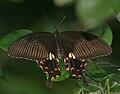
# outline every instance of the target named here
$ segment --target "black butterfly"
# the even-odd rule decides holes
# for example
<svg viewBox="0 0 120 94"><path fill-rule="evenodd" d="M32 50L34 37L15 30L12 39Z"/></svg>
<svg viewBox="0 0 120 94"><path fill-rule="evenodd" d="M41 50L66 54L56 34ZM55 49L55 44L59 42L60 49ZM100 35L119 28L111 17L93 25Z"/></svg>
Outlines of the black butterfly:
<svg viewBox="0 0 120 94"><path fill-rule="evenodd" d="M77 78L80 78L80 76L83 80L85 84L86 82L84 78L83 73L86 63L84 62L88 59L94 58L100 56L108 55L113 52L112 51L111 47L103 40L96 36L92 34L86 32L76 31L71 31L59 32L56 28L55 30L54 28L53 33L45 32L36 32L28 34L22 37L16 41L9 47L8 51L8 55L14 58L20 58L37 61L38 66L42 68L45 73L48 73L48 78L46 84L48 87L52 87L52 83L51 79L61 75L59 65L59 58L63 58L65 63L66 69L67 70L71 72L71 75Z"/></svg>

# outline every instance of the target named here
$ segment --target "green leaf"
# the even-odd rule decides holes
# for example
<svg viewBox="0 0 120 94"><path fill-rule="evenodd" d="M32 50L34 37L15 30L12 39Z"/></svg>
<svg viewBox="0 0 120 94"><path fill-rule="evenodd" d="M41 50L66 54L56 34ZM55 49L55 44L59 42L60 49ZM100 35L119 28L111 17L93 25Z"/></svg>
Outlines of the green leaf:
<svg viewBox="0 0 120 94"><path fill-rule="evenodd" d="M84 83L79 81L75 86L72 91L73 91L73 94L84 94L84 93L81 92L87 92L87 94L90 92L96 92L98 90L98 86L93 84L89 84L86 86L83 83ZM85 94L86 94L86 93ZM93 94L94 94L94 93Z"/></svg>
<svg viewBox="0 0 120 94"><path fill-rule="evenodd" d="M107 74L105 70L95 65L93 62L88 63L86 67L85 70L87 74L89 74L90 76L94 78L100 78L100 79L98 79L99 81L102 78L108 75ZM97 80L97 79L96 80Z"/></svg>
<svg viewBox="0 0 120 94"><path fill-rule="evenodd" d="M27 34L32 33L32 31L24 29L19 29L21 30L17 30L6 35L0 40L0 48L1 48L6 51L7 51L7 50L11 43L12 43L17 39Z"/></svg>
<svg viewBox="0 0 120 94"><path fill-rule="evenodd" d="M111 77L113 78L115 82L120 83L120 73L116 73Z"/></svg>
<svg viewBox="0 0 120 94"><path fill-rule="evenodd" d="M120 0L111 0L112 2L113 9L115 13L116 13L120 12Z"/></svg>
<svg viewBox="0 0 120 94"><path fill-rule="evenodd" d="M64 63L62 59L58 59L60 60L59 63L60 61L59 65L61 70L60 69L61 74L60 77L55 77L57 78L52 79L52 81L62 81L68 78L69 78L70 74L69 76L69 72L65 69L65 67ZM48 78L48 75L47 76Z"/></svg>
<svg viewBox="0 0 120 94"><path fill-rule="evenodd" d="M105 87L106 91L110 90L108 91L113 93L114 92L116 94L115 92L120 92L120 84L114 81L112 75L111 74L107 76L100 82L104 84L101 86L106 87L106 89Z"/></svg>
<svg viewBox="0 0 120 94"><path fill-rule="evenodd" d="M69 72L65 69L65 65L63 61L63 60L60 59L60 64L59 65L61 70L59 71L61 72L61 76L54 79L51 81L62 81L68 78L69 78L70 74L69 76Z"/></svg>
<svg viewBox="0 0 120 94"><path fill-rule="evenodd" d="M78 82L75 86L73 90L73 94L87 94L85 93L90 94L102 94L100 93L105 94L117 94L117 92L120 92L120 84L117 83L113 81L114 80L110 77L113 75L109 75L105 77L104 76L104 80L103 78L100 82L96 83L88 83L88 85L86 86L82 83L84 82Z"/></svg>
<svg viewBox="0 0 120 94"><path fill-rule="evenodd" d="M119 84L115 82L114 83L111 87L111 91L114 92L120 92L120 84Z"/></svg>
<svg viewBox="0 0 120 94"><path fill-rule="evenodd" d="M107 1L108 0L104 1L106 0L78 0L76 7L76 12L78 17L81 22L82 20L83 25L85 25L87 27L95 27L106 21L113 13L113 9L111 5L112 5L112 4L111 0Z"/></svg>
<svg viewBox="0 0 120 94"><path fill-rule="evenodd" d="M100 25L100 26L93 29L89 29L88 32L92 33L100 37L104 40L110 45L112 44L112 38L113 40L112 32L109 26L107 25Z"/></svg>

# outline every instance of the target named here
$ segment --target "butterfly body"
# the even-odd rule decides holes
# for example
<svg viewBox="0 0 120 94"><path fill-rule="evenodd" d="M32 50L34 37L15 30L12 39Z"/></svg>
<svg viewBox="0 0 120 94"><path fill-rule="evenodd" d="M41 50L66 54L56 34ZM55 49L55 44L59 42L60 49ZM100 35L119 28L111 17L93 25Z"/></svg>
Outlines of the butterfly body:
<svg viewBox="0 0 120 94"><path fill-rule="evenodd" d="M24 36L17 40L12 44L10 46L8 49L8 55L15 58L20 58L37 61L37 65L42 68L44 72L48 74L48 76L46 84L48 87L52 87L52 84L51 79L55 78L61 75L60 71L59 62L60 64L59 59L62 58L63 58L65 64L66 70L68 70L71 74L73 76L77 78L82 78L85 84L86 82L86 80L84 78L83 73L86 63L85 61L88 59L95 58L95 57L108 55L113 52L112 51L111 47L102 39L97 36L86 32L78 31L71 31L59 32L56 28L55 30L54 28L53 33L45 32L36 32L28 34Z"/></svg>
<svg viewBox="0 0 120 94"><path fill-rule="evenodd" d="M53 32L56 42L57 48L57 57L60 59L62 57L63 53L61 43L60 36L60 32L56 29L54 29Z"/></svg>

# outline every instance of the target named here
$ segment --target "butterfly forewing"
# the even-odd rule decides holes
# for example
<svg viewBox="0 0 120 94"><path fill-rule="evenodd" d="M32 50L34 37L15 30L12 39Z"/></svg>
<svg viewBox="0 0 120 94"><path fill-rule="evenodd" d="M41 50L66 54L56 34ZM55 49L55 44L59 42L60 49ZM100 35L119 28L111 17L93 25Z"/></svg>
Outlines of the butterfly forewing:
<svg viewBox="0 0 120 94"><path fill-rule="evenodd" d="M107 55L111 53L112 51L111 47L103 40L96 36L92 34L86 32L70 31L64 31L66 32L62 32L60 35L61 40L61 44L63 48L64 52L69 52L64 54L66 55L70 52L74 52L72 53L79 59L88 59L93 58L98 56Z"/></svg>
<svg viewBox="0 0 120 94"><path fill-rule="evenodd" d="M56 57L57 55L57 49L55 39L53 34L52 33L44 32L34 32L36 33L32 33L24 36L16 41L10 46L8 50L8 54L13 57L22 58L30 59L34 60L38 60L42 59L40 60L46 59L48 58L49 52L55 53L54 54Z"/></svg>

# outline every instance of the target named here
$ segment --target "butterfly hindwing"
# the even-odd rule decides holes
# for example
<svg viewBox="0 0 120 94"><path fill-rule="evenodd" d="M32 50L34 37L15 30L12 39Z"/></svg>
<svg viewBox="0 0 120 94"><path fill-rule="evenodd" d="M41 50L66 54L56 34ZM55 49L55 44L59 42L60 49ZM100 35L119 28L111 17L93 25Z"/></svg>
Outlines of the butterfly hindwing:
<svg viewBox="0 0 120 94"><path fill-rule="evenodd" d="M60 38L61 42L60 41L64 54L63 52L64 56L64 60L66 68L66 70L70 71L71 75L72 76L78 78L82 78L82 79L85 84L87 83L84 77L83 72L87 63L86 60L92 58L99 56L109 55L112 51L111 47L103 40L100 38L96 36L86 32L70 31L65 31L60 34Z"/></svg>

